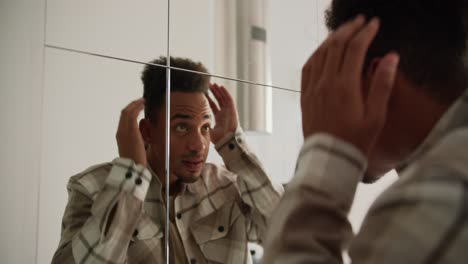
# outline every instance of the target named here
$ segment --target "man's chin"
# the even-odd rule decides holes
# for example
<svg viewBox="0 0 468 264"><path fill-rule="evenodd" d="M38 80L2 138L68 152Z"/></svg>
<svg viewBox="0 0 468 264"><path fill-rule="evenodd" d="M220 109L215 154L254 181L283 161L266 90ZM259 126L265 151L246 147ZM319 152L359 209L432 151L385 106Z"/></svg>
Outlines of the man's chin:
<svg viewBox="0 0 468 264"><path fill-rule="evenodd" d="M385 168L387 169L374 170L370 170L368 169L365 173L362 180L362 183L369 184L375 183L392 170L392 168Z"/></svg>
<svg viewBox="0 0 468 264"><path fill-rule="evenodd" d="M376 182L385 175L383 174L371 174L367 172L364 175L363 180L362 178L362 183L369 184L371 184Z"/></svg>
<svg viewBox="0 0 468 264"><path fill-rule="evenodd" d="M200 177L201 176L201 172L189 172L191 173L186 173L180 174L176 177L182 182L188 184L196 182Z"/></svg>

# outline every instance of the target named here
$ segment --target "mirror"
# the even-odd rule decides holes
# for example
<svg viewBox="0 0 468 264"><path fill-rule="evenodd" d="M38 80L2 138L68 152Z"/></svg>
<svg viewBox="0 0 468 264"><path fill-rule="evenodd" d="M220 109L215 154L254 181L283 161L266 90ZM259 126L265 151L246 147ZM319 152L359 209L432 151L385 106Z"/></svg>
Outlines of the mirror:
<svg viewBox="0 0 468 264"><path fill-rule="evenodd" d="M202 0L196 1L178 0L98 1L85 0L79 2L48 0L46 7L44 52L44 85L40 95L41 118L40 125L40 178L37 234L37 263L50 263L59 242L61 221L68 197L66 186L70 177L99 162L109 162L119 155L115 137L121 110L133 99L141 97L142 92L141 73L147 61L168 53L176 57L184 57L203 62L209 73L202 73L196 69L194 75L211 76L211 82L225 87L235 103L244 132L241 136L234 133L222 150L209 143L207 162L215 165L203 166L202 170L230 170L239 175L246 173L229 163L240 156L254 153L264 172L279 186L287 183L293 176L296 160L303 141L301 125L300 98L300 76L302 65L327 34L323 21L323 12L329 0L298 0L290 2L267 0L249 0L227 1ZM245 234L236 221L248 220L244 215L255 206L247 198L268 182L247 182L247 186L237 188L224 178L215 184L212 180L195 182L196 187L185 199L161 195L145 196L143 206L145 214L131 235L130 248L145 243L163 259L167 248L172 260L184 259L190 263L202 263L206 260L224 263L236 261L232 256L248 253L255 264L261 262L262 250L260 241L262 229L260 224L257 233L249 233L250 239L260 243L247 243L245 239L236 246L243 247L232 255L228 254L232 234ZM371 202L392 180L379 182L376 189L360 187L351 215L354 229L358 228L363 216ZM170 241L165 241L166 223L164 205L168 200L171 205L169 216L176 225L176 233L171 232ZM146 260L149 256L136 251L123 252L131 258ZM230 151L241 146L249 151L233 157L227 162ZM198 159L186 160L183 152L181 162L192 163L187 166L198 170ZM178 78L175 72L188 70L185 66L171 67L171 79ZM183 244L184 255L174 253L181 248L180 240ZM261 223L263 215L257 215L254 224ZM85 221L90 215L73 216ZM129 178L138 185L136 176L132 173ZM218 104L215 94L210 92L211 98ZM94 200L100 192L89 194ZM171 150L172 158L180 153ZM237 199L239 204L227 203ZM151 189L157 181L153 177ZM171 94L171 98L176 102L176 95ZM166 179L161 175L160 184Z"/></svg>
<svg viewBox="0 0 468 264"><path fill-rule="evenodd" d="M46 45L85 52L144 62L160 54L167 54L168 0L148 0L126 1L122 0L114 1L110 0L98 1L89 0L81 1L70 1L48 0L46 7L46 31L45 41Z"/></svg>
<svg viewBox="0 0 468 264"><path fill-rule="evenodd" d="M131 100L140 97L142 91L140 77L144 65L80 54L54 49L46 49L44 104L42 171L39 224L39 262L49 262L56 249L60 235L59 227L67 201L66 187L70 176L75 175L92 165L102 162L108 162L118 156L115 134L121 109ZM175 223L170 236L169 253L181 247L175 239L183 242L184 254L171 254L173 260L179 257L188 261L206 259L228 263L229 247L225 247L224 251L212 249L230 240L232 234L241 234L246 230L238 230L237 221L241 222L243 209L249 208L249 197L236 197L241 193L246 194L250 191L233 189L234 184L224 181L217 182L219 189L212 181L198 181L191 184L196 187L189 187L192 191L180 196L165 197L151 191L157 189L157 179L153 178L144 202L145 218L132 239L131 248L148 239L154 239L159 242L157 250L163 255L164 245L164 225L154 224L164 222L164 203L169 200L171 219ZM272 133L264 133L244 131L243 136L233 135L237 145L250 150L244 153L254 153L265 173L276 183L280 185L286 184L293 176L296 159L302 143L300 92L249 84L247 89L245 83L222 78L212 77L210 81L226 88L238 106L241 99L239 89L271 90L272 108L271 117ZM206 167L222 170L222 165L240 175L246 174L238 168L233 168L231 163L243 155L229 156L230 144L229 139L222 150L216 150L213 144L210 144ZM248 248L237 253L248 253L255 263L261 260L262 252L261 243L250 243L244 242ZM245 201L246 208L227 206L235 198ZM361 206L353 211L358 222L361 215L358 211L368 209ZM368 199L361 189L357 199L364 201ZM171 103L177 102L176 93L171 93ZM176 70L171 70L171 78L177 77ZM390 182L379 184L383 189ZM171 158L178 153L171 150ZM256 190L255 183L248 182L254 186L252 191ZM213 93L209 93L212 98L217 101ZM145 66L160 69L165 67ZM379 194L373 189L374 196ZM159 183L165 180L162 176Z"/></svg>
<svg viewBox="0 0 468 264"><path fill-rule="evenodd" d="M119 154L116 141L116 136L121 110L132 101L142 96L142 82L140 78L142 70L145 65L104 58L54 49L46 49L45 57L46 61L43 100L44 109L43 128L42 176L39 208L38 263L49 263L59 244L61 225L66 231L64 235L73 233L76 228L83 225L90 217L91 200L107 198L97 197L102 194L98 190L102 187L111 167L105 165L103 170L94 168L93 176L86 175L85 181L79 175L73 178L77 182L69 182L71 176L81 173L93 165L112 162ZM140 230L132 240L132 245L144 239L151 233L162 236L163 228L157 229L163 225L154 224L149 228ZM158 209L153 206L156 200L145 203L145 211L155 213ZM106 207L93 207L93 215L106 211ZM62 220L68 200L69 206L66 210L69 214ZM161 252L164 247L164 240L158 245ZM166 71L164 67L148 66ZM137 182L137 176L128 180ZM159 214L164 215L164 209ZM122 217L128 218L130 214ZM88 241L93 241L87 237Z"/></svg>
<svg viewBox="0 0 468 264"><path fill-rule="evenodd" d="M208 0L197 1L183 0L172 0L170 11L170 55L188 57L205 62L211 73L218 76L250 81L256 83L297 90L300 86L300 74L303 65L310 55L327 35L327 31L324 24L324 11L328 6L329 0L308 1L304 0L287 1L269 0L222 0L218 1Z"/></svg>
<svg viewBox="0 0 468 264"><path fill-rule="evenodd" d="M215 106L211 106L205 98L203 87L194 92L171 91L171 175L174 174L171 189L171 217L170 256L178 263L234 263L240 259L250 258L260 261L262 253L261 244L269 215L266 210L274 211L283 188L282 184L287 182L293 174L296 158L302 142L299 102L300 94L295 91L288 91L257 85L244 86L244 83L220 78L211 78L210 82L219 85L211 88L209 95ZM239 105L243 97L239 97L241 89L271 90L270 93L264 92L258 93L264 95L271 94L273 107L271 112L265 118L271 118L272 133L247 132L235 129L235 113L231 107L229 96L233 100L232 105ZM184 82L193 83L208 76L177 70L171 70L171 82L174 89L180 89ZM277 144L280 142L288 142L288 144ZM183 81L174 78L185 78Z"/></svg>
<svg viewBox="0 0 468 264"><path fill-rule="evenodd" d="M249 146L258 157L269 175L281 183L287 183L294 172L295 162L300 148L303 141L302 137L302 133L300 109L300 93L296 91L287 90L256 85L252 85L247 83L220 78L211 78L212 82L226 87L235 101L239 113L239 101L243 99L240 95L240 90L244 89L257 90L271 90L272 103L271 114L265 114L271 118L272 129L272 133L264 133L243 129ZM215 151L210 151L210 160L221 162L222 161ZM279 144L276 142L288 142L288 144ZM256 115L253 111L250 115Z"/></svg>

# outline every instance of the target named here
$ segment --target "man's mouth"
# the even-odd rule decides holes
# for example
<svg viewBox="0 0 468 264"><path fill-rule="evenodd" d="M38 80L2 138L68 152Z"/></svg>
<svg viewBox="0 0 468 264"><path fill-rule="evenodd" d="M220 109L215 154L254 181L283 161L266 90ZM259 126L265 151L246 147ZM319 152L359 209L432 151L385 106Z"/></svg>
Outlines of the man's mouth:
<svg viewBox="0 0 468 264"><path fill-rule="evenodd" d="M185 168L189 170L191 172L196 172L200 171L203 166L204 163L203 159L184 159L186 160L182 160L182 162Z"/></svg>

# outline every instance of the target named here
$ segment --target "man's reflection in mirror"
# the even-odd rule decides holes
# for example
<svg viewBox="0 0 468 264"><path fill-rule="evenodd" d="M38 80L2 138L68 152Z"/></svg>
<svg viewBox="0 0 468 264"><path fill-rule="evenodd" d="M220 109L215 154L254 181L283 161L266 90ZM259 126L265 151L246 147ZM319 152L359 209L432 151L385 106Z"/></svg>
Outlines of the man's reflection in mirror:
<svg viewBox="0 0 468 264"><path fill-rule="evenodd" d="M165 194L166 92L166 68L146 65L142 74L144 90L143 98L132 102L122 110L116 137L120 156L111 162L93 166L70 178L67 188L69 197L63 218L61 240L52 263L165 263L165 204L168 196L170 204L170 239L169 256L172 263L252 263L247 246L248 241L262 242L270 215L279 202L283 188L268 176L257 158L249 148L242 130L239 126L237 111L233 99L225 88L216 84L210 84L209 76L171 69L170 132L170 195ZM208 73L203 65L184 58L169 58L172 67ZM226 166L205 163L211 142L222 158ZM162 57L151 63L166 66L166 58ZM146 117L138 122L138 115L143 109Z"/></svg>

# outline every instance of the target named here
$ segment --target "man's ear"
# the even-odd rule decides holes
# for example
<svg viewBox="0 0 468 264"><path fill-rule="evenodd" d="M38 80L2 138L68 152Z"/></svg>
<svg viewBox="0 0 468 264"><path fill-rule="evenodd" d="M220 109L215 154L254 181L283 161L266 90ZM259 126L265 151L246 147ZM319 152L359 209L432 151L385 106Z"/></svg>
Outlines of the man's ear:
<svg viewBox="0 0 468 264"><path fill-rule="evenodd" d="M146 144L150 144L155 142L153 142L154 140L152 130L152 126L151 121L146 118L144 118L140 120L139 125L140 132L145 143Z"/></svg>

